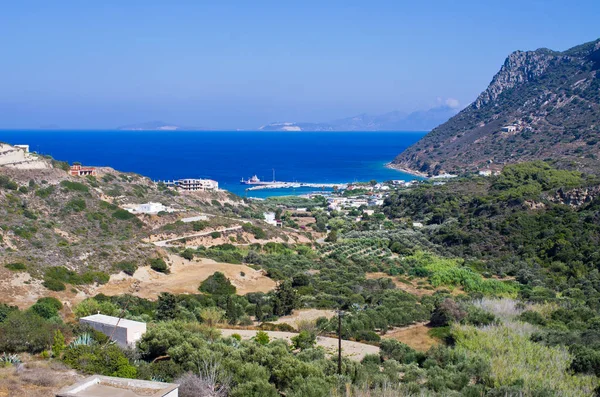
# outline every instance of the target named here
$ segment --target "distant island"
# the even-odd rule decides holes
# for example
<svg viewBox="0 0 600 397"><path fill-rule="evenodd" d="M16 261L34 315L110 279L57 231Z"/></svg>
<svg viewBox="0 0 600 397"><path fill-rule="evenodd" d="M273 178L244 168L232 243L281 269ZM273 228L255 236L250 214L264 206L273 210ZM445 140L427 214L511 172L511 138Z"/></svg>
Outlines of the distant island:
<svg viewBox="0 0 600 397"><path fill-rule="evenodd" d="M377 115L362 114L352 117L345 118L323 123L299 122L276 122L261 126L259 131L429 131L437 126L446 122L460 110L455 100L449 100L447 104L427 110L417 111L410 113L395 111Z"/></svg>
<svg viewBox="0 0 600 397"><path fill-rule="evenodd" d="M117 126L117 130L130 131L165 131L188 130L199 130L199 128L187 126L181 126L171 123L160 121L150 121L141 123L126 125L118 127Z"/></svg>

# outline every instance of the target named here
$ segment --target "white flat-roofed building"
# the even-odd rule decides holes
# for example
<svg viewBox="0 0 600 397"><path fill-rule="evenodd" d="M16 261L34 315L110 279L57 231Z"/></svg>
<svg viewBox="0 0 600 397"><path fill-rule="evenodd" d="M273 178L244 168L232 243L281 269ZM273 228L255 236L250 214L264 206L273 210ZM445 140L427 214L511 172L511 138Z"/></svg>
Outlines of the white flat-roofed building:
<svg viewBox="0 0 600 397"><path fill-rule="evenodd" d="M160 212L169 212L167 213L175 212L175 209L165 206L161 203L151 202L143 204L132 204L134 205L129 204L123 206L126 210L134 214L157 214Z"/></svg>
<svg viewBox="0 0 600 397"><path fill-rule="evenodd" d="M508 133L512 132L516 132L517 130L517 126L513 125L509 125L502 127L502 129L503 132L508 132Z"/></svg>
<svg viewBox="0 0 600 397"><path fill-rule="evenodd" d="M184 191L196 191L217 190L219 189L217 181L209 179L181 179L174 182L175 186L180 189Z"/></svg>
<svg viewBox="0 0 600 397"><path fill-rule="evenodd" d="M126 347L130 347L135 346L136 342L141 339L146 331L146 323L124 319L120 319L117 317L109 316L101 314L97 314L85 317L84 317L79 320L81 324L86 324L90 326L94 329L105 334L115 342L121 346Z"/></svg>
<svg viewBox="0 0 600 397"><path fill-rule="evenodd" d="M56 397L142 397L178 397L179 384L142 380L93 375L78 382L70 386L65 387L59 391Z"/></svg>

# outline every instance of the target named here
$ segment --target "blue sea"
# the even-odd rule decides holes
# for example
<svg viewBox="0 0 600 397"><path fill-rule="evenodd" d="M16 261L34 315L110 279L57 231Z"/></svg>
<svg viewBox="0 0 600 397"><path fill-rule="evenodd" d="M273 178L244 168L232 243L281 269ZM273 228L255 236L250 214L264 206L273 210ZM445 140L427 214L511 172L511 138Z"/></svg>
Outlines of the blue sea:
<svg viewBox="0 0 600 397"><path fill-rule="evenodd" d="M420 178L384 167L394 157L423 136L425 132L293 132L161 131L108 131L6 130L0 132L0 141L12 144L30 144L30 150L71 163L77 161L85 165L109 166L121 171L138 173L156 180L169 180L183 178L209 178L217 180L221 187L242 196L255 197L304 194L316 190L312 188L245 191L246 186L239 184L241 178L248 178L256 174L262 180L272 180L274 168L276 180L321 183L345 183L359 181L400 179L411 180Z"/></svg>

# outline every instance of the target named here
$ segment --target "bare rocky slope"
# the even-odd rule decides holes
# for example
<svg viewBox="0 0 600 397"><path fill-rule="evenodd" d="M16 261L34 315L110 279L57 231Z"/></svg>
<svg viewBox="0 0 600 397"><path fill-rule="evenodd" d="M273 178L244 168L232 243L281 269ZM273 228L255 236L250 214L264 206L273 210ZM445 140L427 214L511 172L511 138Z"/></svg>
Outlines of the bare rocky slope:
<svg viewBox="0 0 600 397"><path fill-rule="evenodd" d="M488 169L501 169L505 164L535 160L554 160L557 166L589 172L597 172L600 167L600 39L560 52L544 49L532 51L516 51L510 55L485 91L469 106L448 121L433 130L418 142L396 157L391 165L397 168L433 175Z"/></svg>

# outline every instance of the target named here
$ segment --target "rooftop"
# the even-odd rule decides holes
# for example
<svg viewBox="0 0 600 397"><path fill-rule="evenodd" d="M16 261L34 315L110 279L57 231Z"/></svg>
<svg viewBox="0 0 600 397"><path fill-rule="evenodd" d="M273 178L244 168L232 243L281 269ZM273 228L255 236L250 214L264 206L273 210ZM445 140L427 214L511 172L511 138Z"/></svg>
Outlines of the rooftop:
<svg viewBox="0 0 600 397"><path fill-rule="evenodd" d="M64 388L58 392L57 397L162 397L166 396L171 392L178 389L179 385L175 384L122 378L94 375L72 385Z"/></svg>
<svg viewBox="0 0 600 397"><path fill-rule="evenodd" d="M118 317L109 316L101 314L97 314L81 318L80 320L83 320L115 326L118 323L120 327L130 327L134 326L145 325L145 323L131 320L124 319L120 319L120 322Z"/></svg>

